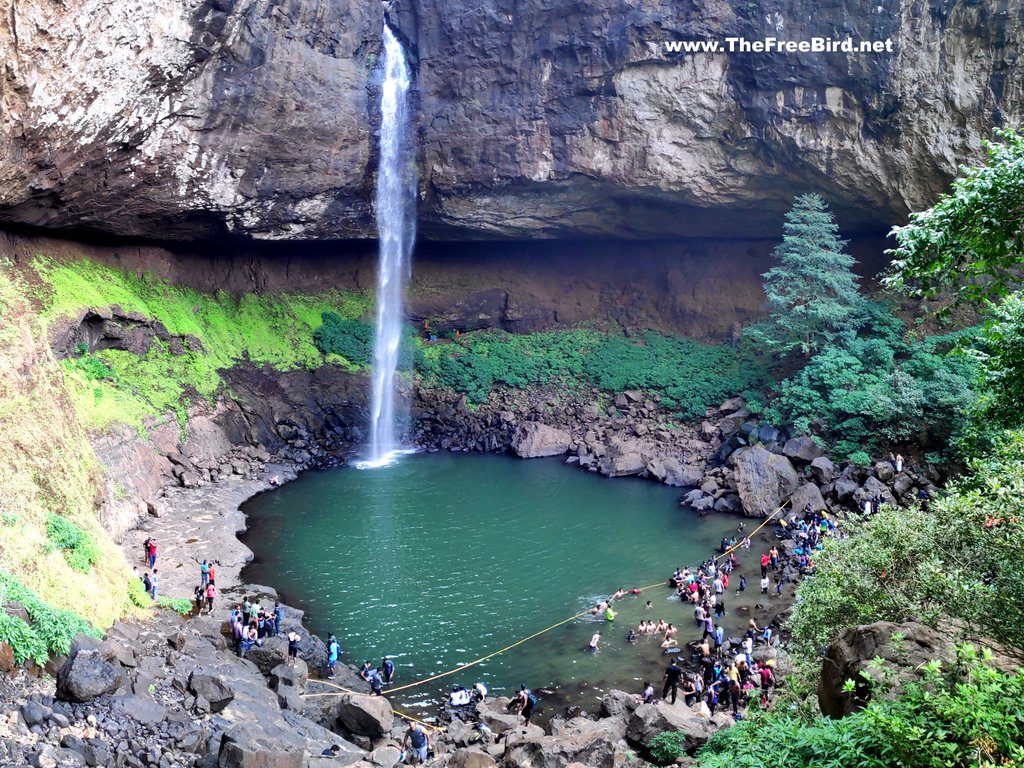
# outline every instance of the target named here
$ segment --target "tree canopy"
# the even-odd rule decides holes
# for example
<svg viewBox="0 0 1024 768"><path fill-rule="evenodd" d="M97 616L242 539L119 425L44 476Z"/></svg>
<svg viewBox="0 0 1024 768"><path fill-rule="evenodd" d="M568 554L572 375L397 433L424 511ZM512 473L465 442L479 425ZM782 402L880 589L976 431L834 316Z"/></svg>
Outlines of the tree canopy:
<svg viewBox="0 0 1024 768"><path fill-rule="evenodd" d="M984 142L987 155L986 163L977 167L961 167L959 177L952 183L952 191L927 210L909 215L909 224L892 228L891 234L899 245L888 252L894 259L889 273L884 280L886 285L920 297L934 296L948 289L955 290L957 300L978 301L1002 296L1021 285L1020 267L1024 254L1024 134L1009 130L996 131L999 142Z"/></svg>

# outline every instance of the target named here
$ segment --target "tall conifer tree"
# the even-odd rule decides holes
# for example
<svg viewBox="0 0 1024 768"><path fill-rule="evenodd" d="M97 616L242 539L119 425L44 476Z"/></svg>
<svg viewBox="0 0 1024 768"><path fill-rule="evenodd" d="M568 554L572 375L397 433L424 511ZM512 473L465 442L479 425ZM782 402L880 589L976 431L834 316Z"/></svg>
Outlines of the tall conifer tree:
<svg viewBox="0 0 1024 768"><path fill-rule="evenodd" d="M863 300L858 291L857 278L852 269L856 262L844 249L847 243L838 236L838 227L825 202L817 194L806 194L796 198L793 207L786 216L783 241L773 250L774 266L764 274L764 289L768 299L769 318L753 330L753 335L774 351L784 352L798 351L806 356L835 342L845 335L852 335L860 322Z"/></svg>

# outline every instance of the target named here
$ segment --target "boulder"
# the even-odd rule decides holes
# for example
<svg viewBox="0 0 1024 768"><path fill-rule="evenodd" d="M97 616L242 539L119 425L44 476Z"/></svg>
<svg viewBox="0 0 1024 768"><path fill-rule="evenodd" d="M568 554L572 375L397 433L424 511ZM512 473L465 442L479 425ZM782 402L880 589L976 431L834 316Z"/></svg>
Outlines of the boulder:
<svg viewBox="0 0 1024 768"><path fill-rule="evenodd" d="M335 715L338 726L345 732L374 740L382 738L390 732L394 721L393 711L390 703L384 697L358 694L345 694L340 699L335 710Z"/></svg>
<svg viewBox="0 0 1024 768"><path fill-rule="evenodd" d="M269 676L272 670L279 665L286 662L287 658L288 641L283 635L265 638L262 646L255 646L246 652L245 658L254 663L264 676Z"/></svg>
<svg viewBox="0 0 1024 768"><path fill-rule="evenodd" d="M808 483L799 487L795 490L790 498L791 504L791 509L801 515L809 504L812 512L818 512L826 509L826 504L818 486L812 483Z"/></svg>
<svg viewBox="0 0 1024 768"><path fill-rule="evenodd" d="M78 635L73 642L71 652L67 661L61 668L57 675L56 694L59 700L75 703L88 703L99 696L117 691L125 683L126 678L119 663L111 652L102 648L100 643L93 638L83 635Z"/></svg>
<svg viewBox="0 0 1024 768"><path fill-rule="evenodd" d="M208 704L210 712L219 713L224 709L234 700L235 694L228 684L218 675L200 670L191 673L188 680L188 690L194 696L203 698Z"/></svg>
<svg viewBox="0 0 1024 768"><path fill-rule="evenodd" d="M714 510L718 512L733 513L739 513L742 509L742 505L739 496L732 494L725 494L715 501L714 506Z"/></svg>
<svg viewBox="0 0 1024 768"><path fill-rule="evenodd" d="M713 726L709 720L688 707L679 703L675 705L660 702L656 704L642 704L634 712L627 723L626 740L636 746L647 749L655 735L667 730L680 731L684 736L686 753L692 755L706 742L713 732Z"/></svg>
<svg viewBox="0 0 1024 768"><path fill-rule="evenodd" d="M393 768L399 761L401 754L400 750L396 747L392 745L384 745L372 751L367 758L370 763L381 768Z"/></svg>
<svg viewBox="0 0 1024 768"><path fill-rule="evenodd" d="M892 488L894 493L897 497L901 498L913 487L913 481L906 473L902 473L896 476L892 484Z"/></svg>
<svg viewBox="0 0 1024 768"><path fill-rule="evenodd" d="M888 482L895 476L895 468L887 461L875 462L873 469L875 476L884 483Z"/></svg>
<svg viewBox="0 0 1024 768"><path fill-rule="evenodd" d="M906 682L919 678L919 670L926 662L935 659L948 663L956 660L954 640L949 636L917 622L893 623L888 621L870 624L847 628L830 644L824 656L818 690L819 707L824 715L836 718L845 716L863 707L870 697L870 687L863 678L862 671L878 682L884 672L871 663L874 658L881 658L885 663L885 669L895 673L888 695L895 695ZM856 685L854 693L846 694L843 689L847 680L854 680ZM902 640L894 643L893 634L902 635Z"/></svg>
<svg viewBox="0 0 1024 768"><path fill-rule="evenodd" d="M819 485L826 485L832 482L835 478L836 474L835 464L825 456L821 456L810 461L810 470L813 476Z"/></svg>
<svg viewBox="0 0 1024 768"><path fill-rule="evenodd" d="M883 503L893 505L897 503L895 498L887 486L875 477L868 477L864 482L863 486L853 494L853 499L858 505L869 499L873 499L880 497Z"/></svg>
<svg viewBox="0 0 1024 768"><path fill-rule="evenodd" d="M836 497L839 501L844 502L853 498L854 494L860 490L859 484L851 478L846 476L841 476L835 480L833 488Z"/></svg>
<svg viewBox="0 0 1024 768"><path fill-rule="evenodd" d="M629 717L641 703L640 697L636 695L617 690L612 690L601 699L600 710L601 717Z"/></svg>
<svg viewBox="0 0 1024 768"><path fill-rule="evenodd" d="M798 476L792 464L788 458L770 452L759 445L751 448L735 452L730 459L734 466L737 488L744 514L751 517L764 517L773 513L797 488Z"/></svg>
<svg viewBox="0 0 1024 768"><path fill-rule="evenodd" d="M608 443L605 456L601 460L599 467L602 474L612 477L635 475L640 474L646 470L646 462L641 453L643 446L639 441L614 438Z"/></svg>
<svg viewBox="0 0 1024 768"><path fill-rule="evenodd" d="M448 763L448 768L494 768L497 764L493 757L484 752L463 748L455 751L451 756Z"/></svg>
<svg viewBox="0 0 1024 768"><path fill-rule="evenodd" d="M305 691L308 678L308 668L305 662L298 658L293 666L286 663L279 665L272 670L269 677L269 683L271 688L276 691L280 691L285 688L289 688L300 694Z"/></svg>
<svg viewBox="0 0 1024 768"><path fill-rule="evenodd" d="M783 447L783 454L793 460L811 464L815 459L823 457L824 451L820 445L810 436L803 436L789 439Z"/></svg>
<svg viewBox="0 0 1024 768"><path fill-rule="evenodd" d="M514 452L521 458L531 458L552 456L564 454L568 451L571 441L571 436L563 430L537 422L525 422L518 427L513 436L511 446Z"/></svg>
<svg viewBox="0 0 1024 768"><path fill-rule="evenodd" d="M756 433L757 439L760 442L766 444L777 443L781 438L781 432L775 427L770 425L766 425L759 428Z"/></svg>
<svg viewBox="0 0 1024 768"><path fill-rule="evenodd" d="M542 736L514 742L507 747L502 764L504 768L565 768L574 763L580 763L591 768L613 768L616 764L616 743L606 737L591 738L587 736L564 737Z"/></svg>
<svg viewBox="0 0 1024 768"><path fill-rule="evenodd" d="M232 727L223 734L217 759L217 768L302 768L304 760L304 743L296 738L288 739L272 735L255 723L243 722Z"/></svg>
<svg viewBox="0 0 1024 768"><path fill-rule="evenodd" d="M668 457L662 460L662 464L665 469L665 477L658 478L668 485L679 487L698 486L703 478L703 470L690 464L681 464L678 460Z"/></svg>

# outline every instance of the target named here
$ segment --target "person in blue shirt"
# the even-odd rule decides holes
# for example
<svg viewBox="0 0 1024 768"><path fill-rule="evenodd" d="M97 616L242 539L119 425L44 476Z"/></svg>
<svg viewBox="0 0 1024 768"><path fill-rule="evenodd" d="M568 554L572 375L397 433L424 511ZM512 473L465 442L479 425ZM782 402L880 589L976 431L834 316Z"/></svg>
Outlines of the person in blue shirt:
<svg viewBox="0 0 1024 768"><path fill-rule="evenodd" d="M274 613L273 611L274 631L275 636L281 634L281 624L283 620L284 612L279 602L275 602Z"/></svg>
<svg viewBox="0 0 1024 768"><path fill-rule="evenodd" d="M389 656L384 656L381 667L384 685L389 685L393 682L395 671L395 664Z"/></svg>

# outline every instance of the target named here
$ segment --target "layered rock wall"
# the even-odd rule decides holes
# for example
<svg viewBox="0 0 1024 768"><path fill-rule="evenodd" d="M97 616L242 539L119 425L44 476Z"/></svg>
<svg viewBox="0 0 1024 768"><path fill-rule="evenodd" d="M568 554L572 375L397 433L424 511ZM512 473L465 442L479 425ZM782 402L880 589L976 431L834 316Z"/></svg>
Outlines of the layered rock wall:
<svg viewBox="0 0 1024 768"><path fill-rule="evenodd" d="M1018 124L1024 114L1019 42L1024 36L1024 1L894 0L871 5L854 0L716 0L706 3L654 3L637 0L481 0L392 0L387 13L407 45L416 68L422 234L428 238L756 236L772 231L795 193L820 190L834 204L845 229L878 231L932 201L961 163L974 159L993 126ZM185 2L2 0L0 4L0 220L37 226L189 240L229 233L271 239L371 237L379 40L386 8L376 3L317 0L189 0ZM733 53L666 54L663 43L676 40L723 42L729 35L799 41L816 36L893 41L892 53L755 54Z"/></svg>

